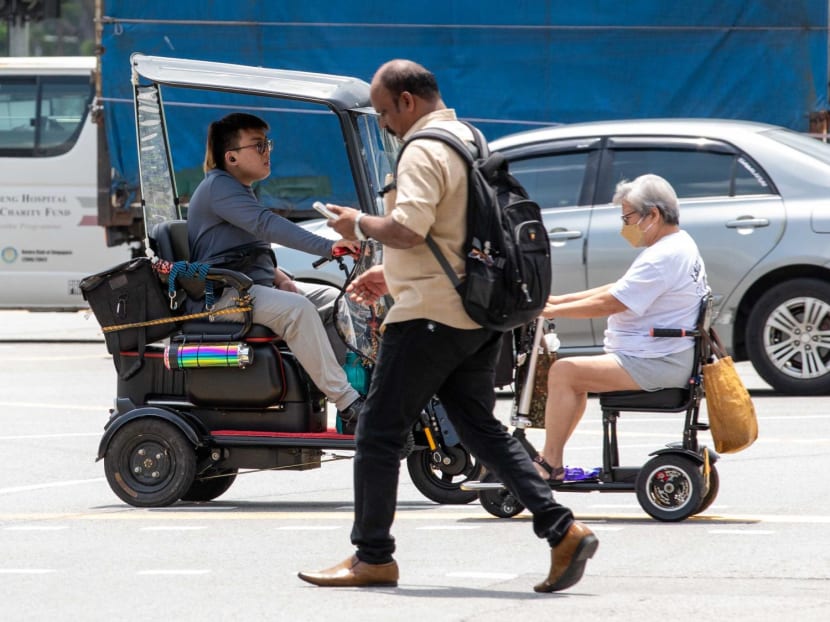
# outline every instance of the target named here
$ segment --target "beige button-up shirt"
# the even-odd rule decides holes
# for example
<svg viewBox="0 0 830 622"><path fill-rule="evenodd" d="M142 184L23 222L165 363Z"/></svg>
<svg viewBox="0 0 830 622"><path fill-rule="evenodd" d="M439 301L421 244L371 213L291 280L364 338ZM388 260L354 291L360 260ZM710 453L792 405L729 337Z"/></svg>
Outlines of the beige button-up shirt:
<svg viewBox="0 0 830 622"><path fill-rule="evenodd" d="M447 145L437 140L419 139L408 145L398 165L396 190L387 193L384 198L386 211L395 221L422 236L430 234L459 277L464 278L464 254L462 248L466 233L467 191L467 166L460 156ZM387 285L395 302L384 321L390 323L418 319L428 319L460 329L481 328L465 313L460 296L425 242L408 249L384 248L383 266ZM439 127L449 130L465 141L473 141L469 128L457 121L454 109L441 109L420 118L403 138L405 140L418 130L428 127Z"/></svg>

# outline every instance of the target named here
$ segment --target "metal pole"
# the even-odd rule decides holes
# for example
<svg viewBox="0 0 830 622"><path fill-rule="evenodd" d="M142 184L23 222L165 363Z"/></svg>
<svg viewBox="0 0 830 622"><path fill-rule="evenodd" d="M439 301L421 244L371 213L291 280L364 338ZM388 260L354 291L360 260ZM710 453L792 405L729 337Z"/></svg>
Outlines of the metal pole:
<svg viewBox="0 0 830 622"><path fill-rule="evenodd" d="M9 55L13 57L18 56L29 56L29 42L30 24L28 20L23 20L19 17L9 19Z"/></svg>

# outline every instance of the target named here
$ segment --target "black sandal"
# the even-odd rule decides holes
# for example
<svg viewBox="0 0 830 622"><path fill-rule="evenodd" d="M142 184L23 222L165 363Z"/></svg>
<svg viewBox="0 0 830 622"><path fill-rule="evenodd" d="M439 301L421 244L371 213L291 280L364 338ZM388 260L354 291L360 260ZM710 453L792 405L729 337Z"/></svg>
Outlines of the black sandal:
<svg viewBox="0 0 830 622"><path fill-rule="evenodd" d="M566 471L564 467L553 467L546 461L542 455L538 455L533 458L533 462L541 466L548 475L548 478L543 478L548 484L552 486L560 484L564 482L565 475Z"/></svg>

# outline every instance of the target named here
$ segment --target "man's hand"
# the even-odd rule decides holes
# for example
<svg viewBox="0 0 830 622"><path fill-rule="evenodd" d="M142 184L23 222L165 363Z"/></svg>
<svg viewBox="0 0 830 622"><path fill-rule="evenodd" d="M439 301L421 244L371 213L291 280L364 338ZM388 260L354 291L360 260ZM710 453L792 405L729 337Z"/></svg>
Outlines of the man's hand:
<svg viewBox="0 0 830 622"><path fill-rule="evenodd" d="M357 240L354 230L354 224L356 216L361 212L359 210L347 207L330 204L326 206L333 212L339 216L335 219L331 219L327 221L327 225L333 229L346 240L353 241Z"/></svg>
<svg viewBox="0 0 830 622"><path fill-rule="evenodd" d="M361 230L366 238L371 238L389 247L399 249L407 249L424 242L424 237L394 220L391 215L381 216L370 215L366 214L360 221ZM326 205L338 217L327 221L327 225L332 228L347 240L356 240L357 236L355 232L355 220L361 212L355 209L331 204Z"/></svg>
<svg viewBox="0 0 830 622"><path fill-rule="evenodd" d="M361 304L370 305L376 303L380 297L388 293L388 289L386 283L382 265L378 265L370 268L356 278L346 289L351 299Z"/></svg>
<svg viewBox="0 0 830 622"><path fill-rule="evenodd" d="M294 293L300 293L300 292L293 280L286 274L278 268L275 268L275 273L274 284L277 289Z"/></svg>

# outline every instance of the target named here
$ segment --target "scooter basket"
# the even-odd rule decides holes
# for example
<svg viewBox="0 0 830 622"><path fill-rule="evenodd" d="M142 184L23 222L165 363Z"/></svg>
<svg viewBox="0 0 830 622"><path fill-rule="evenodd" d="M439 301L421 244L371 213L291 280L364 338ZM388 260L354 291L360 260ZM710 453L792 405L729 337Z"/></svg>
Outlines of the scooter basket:
<svg viewBox="0 0 830 622"><path fill-rule="evenodd" d="M143 350L144 345L167 337L176 327L174 322L110 331L106 331L107 327L145 322L151 320L168 319L172 317L169 301L159 278L155 272L149 259L141 257L118 265L100 273L86 277L79 283L82 293L99 323L105 329L104 336L108 350L111 354L138 349Z"/></svg>

